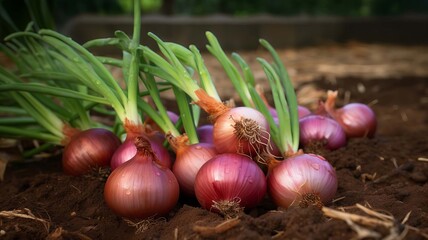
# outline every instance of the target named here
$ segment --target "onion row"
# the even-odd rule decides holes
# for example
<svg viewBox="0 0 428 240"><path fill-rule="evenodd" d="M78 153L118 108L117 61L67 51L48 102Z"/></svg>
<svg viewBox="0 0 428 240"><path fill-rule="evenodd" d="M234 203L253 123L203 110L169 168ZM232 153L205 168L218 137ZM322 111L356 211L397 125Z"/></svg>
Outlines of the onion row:
<svg viewBox="0 0 428 240"><path fill-rule="evenodd" d="M222 102L215 85L199 51L193 44L188 48L175 43L165 42L151 32L149 36L156 41L161 54L140 43L141 37L140 1L134 1L134 25L132 38L118 30L113 38L92 40L82 45L52 30L18 32L7 37L9 56L18 53L23 59L13 58L17 63L19 76L0 67L0 91L13 98L15 106L8 109L12 116L4 122L18 120L22 126L44 131L37 135L39 139L64 146L63 159L64 172L73 175L86 174L94 167L110 165L112 171L105 185L104 197L108 206L118 215L128 218L144 218L166 215L177 203L180 191L188 196L195 196L202 207L232 217L242 213L243 208L251 208L260 203L267 192L278 207L288 208L295 205L303 207L314 205L319 207L330 202L337 191L337 179L333 166L321 156L303 152L300 148L310 140L327 141L326 146L333 151L346 141L344 133L349 137L358 136L373 136L376 126L373 112L363 107L348 106L335 110L335 96L330 94L326 102L322 104L324 116L309 115L305 117L298 115L310 113L298 104L295 91L285 67L274 48L265 40L260 40L260 44L272 55L273 64L262 58L256 58L263 70L272 92L273 105L269 104L256 82L250 67L239 54L233 53L229 59L214 34L207 32L208 50L221 64L237 92L243 106L232 106ZM115 46L123 52L122 60L92 55L88 48L108 45ZM179 117L176 124L162 100L160 92L167 89L172 91L177 102ZM26 132L13 126L0 126L0 134L32 138L36 137L35 131ZM93 122L90 111L104 112L114 117L114 126ZM123 71L125 88L114 78L106 65L120 67ZM361 118L356 129L350 130L354 125L346 124L348 115L355 121L355 111L370 119ZM207 113L212 125L200 126L200 109ZM308 130L306 125L319 127L324 132ZM61 110L56 101L57 97L68 110ZM40 59L47 64L30 64ZM169 149L176 154L173 161ZM117 137L125 137L123 142ZM261 169L267 168L267 174ZM351 107L354 112L349 114Z"/></svg>

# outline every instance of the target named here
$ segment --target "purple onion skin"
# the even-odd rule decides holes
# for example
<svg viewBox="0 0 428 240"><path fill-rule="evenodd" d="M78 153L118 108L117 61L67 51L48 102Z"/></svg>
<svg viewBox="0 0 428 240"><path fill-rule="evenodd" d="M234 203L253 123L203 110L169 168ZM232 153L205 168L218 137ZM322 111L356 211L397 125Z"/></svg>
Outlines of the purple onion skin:
<svg viewBox="0 0 428 240"><path fill-rule="evenodd" d="M234 201L239 200L239 206L246 208L250 208L254 207L260 203L266 193L266 179L264 174L258 165L252 160L245 156L233 153L226 153L217 155L203 165L200 169L195 180L195 194L198 201L204 209L213 210L213 201L219 202L222 201Z"/></svg>
<svg viewBox="0 0 428 240"><path fill-rule="evenodd" d="M277 206L281 207L288 208L292 205L299 205L300 202L305 194L314 194L318 196L324 205L331 202L336 193L338 186L336 172L329 162L327 161L321 156L313 154L302 154L285 159L275 166L270 169L267 179L269 195Z"/></svg>
<svg viewBox="0 0 428 240"><path fill-rule="evenodd" d="M377 120L374 111L368 106L364 104L358 103L350 103L336 110L332 115L336 120L341 125L345 132L348 138L367 137L372 138L375 134L377 126Z"/></svg>
<svg viewBox="0 0 428 240"><path fill-rule="evenodd" d="M214 144L218 153L240 153L248 155L252 155L265 149L269 139L268 135L270 130L269 125L264 115L254 108L244 107L235 107L220 115L216 120L213 126L213 138ZM250 133L251 139L245 138L247 137L238 136L236 129L237 123L248 122L245 120L251 120L249 121L256 124L251 127L246 127L246 129L256 129L255 126L259 127L258 134ZM260 139L255 139L257 137Z"/></svg>
<svg viewBox="0 0 428 240"><path fill-rule="evenodd" d="M179 118L179 115L176 113L168 110L167 113L167 114L172 122L175 124L176 124Z"/></svg>
<svg viewBox="0 0 428 240"><path fill-rule="evenodd" d="M122 164L111 173L106 182L104 189L104 199L109 208L116 214L125 218L140 219L163 216L168 214L177 203L179 195L179 185L174 175L171 170L162 166L158 165L152 157L137 153L132 159Z"/></svg>
<svg viewBox="0 0 428 240"><path fill-rule="evenodd" d="M114 134L106 129L98 128L93 128L78 133L72 137L69 143L65 147L62 159L63 170L67 174L76 176L86 174L98 167L104 167L109 165L112 156L121 143L119 138Z"/></svg>
<svg viewBox="0 0 428 240"><path fill-rule="evenodd" d="M135 141L134 137L128 138L128 136L120 146L114 153L111 160L110 166L113 171L119 166L125 162L129 160L135 156L137 152L134 142ZM163 145L160 137L154 135L148 138L151 144L153 152L159 161L161 165L167 168L171 168L172 164L171 160L171 156L167 149Z"/></svg>
<svg viewBox="0 0 428 240"><path fill-rule="evenodd" d="M276 118L277 120L278 116L276 109L274 107L268 106L268 108L269 112L274 119Z"/></svg>
<svg viewBox="0 0 428 240"><path fill-rule="evenodd" d="M213 125L211 124L206 124L208 125L203 125L196 128L198 129L196 129L199 140L199 142L204 143L210 143L212 144L214 142L213 137Z"/></svg>
<svg viewBox="0 0 428 240"><path fill-rule="evenodd" d="M213 144L207 143L196 143L198 144L187 145L177 150L176 157L172 170L176 177L179 183L181 191L189 196L195 196L194 189L195 179L198 172L203 164L204 164L212 158L218 154Z"/></svg>
<svg viewBox="0 0 428 240"><path fill-rule="evenodd" d="M299 119L300 119L311 114L311 111L307 108L303 106L298 105L298 111Z"/></svg>
<svg viewBox="0 0 428 240"><path fill-rule="evenodd" d="M347 104L341 108L335 108L335 103L337 98L338 92L336 91L328 91L326 101L320 105L321 111L326 112L340 124L344 130L348 138L368 137L370 138L374 137L376 131L377 125L377 120L374 112L368 105L360 103L351 103Z"/></svg>
<svg viewBox="0 0 428 240"><path fill-rule="evenodd" d="M299 120L300 130L300 141L301 145L306 146L312 142L319 142L323 144L325 148L330 150L334 150L339 148L345 146L347 142L346 135L344 131L338 122L331 118L319 115L309 115Z"/></svg>

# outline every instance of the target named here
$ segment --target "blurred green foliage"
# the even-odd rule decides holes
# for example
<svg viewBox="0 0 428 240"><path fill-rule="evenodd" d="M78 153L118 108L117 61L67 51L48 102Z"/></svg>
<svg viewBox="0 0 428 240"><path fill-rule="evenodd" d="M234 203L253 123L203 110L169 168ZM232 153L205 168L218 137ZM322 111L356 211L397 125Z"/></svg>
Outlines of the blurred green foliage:
<svg viewBox="0 0 428 240"><path fill-rule="evenodd" d="M386 16L397 15L428 14L428 0L141 0L142 4L142 10L144 14L152 13L186 15L197 15L224 14L236 16L244 16L262 14L269 14L279 16L296 16L300 15L317 16ZM132 14L132 0L46 0L56 25L60 27L68 20L76 15L83 14L96 14L101 15L124 14ZM42 0L0 0L0 12L8 12L18 29L23 29L31 19L27 6L31 1L37 2ZM0 22L0 37L11 30L9 24L2 19Z"/></svg>
<svg viewBox="0 0 428 240"><path fill-rule="evenodd" d="M415 14L424 14L428 13L428 0L250 0L206 0L202 1L198 0L175 0L174 7L175 13L179 14L198 15L202 15L220 13L234 15L273 14L272 15L292 16L299 15L313 15L317 16L322 15L345 16L379 16L392 15Z"/></svg>

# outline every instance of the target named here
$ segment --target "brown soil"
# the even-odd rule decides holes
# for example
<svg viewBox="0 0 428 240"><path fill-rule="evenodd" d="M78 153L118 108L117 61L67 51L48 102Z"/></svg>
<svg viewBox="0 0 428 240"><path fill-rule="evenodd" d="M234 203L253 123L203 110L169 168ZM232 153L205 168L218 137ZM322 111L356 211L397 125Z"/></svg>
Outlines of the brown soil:
<svg viewBox="0 0 428 240"><path fill-rule="evenodd" d="M346 147L333 151L306 149L321 154L330 161L337 171L339 186L334 202L326 206L323 211L315 207L303 208L278 209L266 198L260 206L254 209L246 210L245 214L236 219L225 221L220 215L201 209L194 199L181 198L175 209L167 216L140 224L138 229L128 221L114 215L103 202L103 189L105 178L98 174L82 177L73 177L62 174L59 155L31 163L14 163L8 165L4 180L0 185L0 239L7 239L354 239L360 238L373 239L399 239L400 235L407 239L428 239L428 84L428 79L423 77L409 77L376 79L350 78L343 77L333 80L321 78L315 81L307 81L298 87L301 91L309 86L314 90L340 89L341 98L353 102L371 103L378 118L378 133L374 139L351 139ZM342 213L354 213L341 216L331 210L338 210Z"/></svg>

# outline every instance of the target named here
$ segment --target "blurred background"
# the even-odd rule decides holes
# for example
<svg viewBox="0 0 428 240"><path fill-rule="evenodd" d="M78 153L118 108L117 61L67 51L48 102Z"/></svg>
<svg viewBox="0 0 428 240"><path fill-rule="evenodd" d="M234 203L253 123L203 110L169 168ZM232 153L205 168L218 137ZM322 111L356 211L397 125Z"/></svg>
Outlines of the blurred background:
<svg viewBox="0 0 428 240"><path fill-rule="evenodd" d="M157 50L154 41L146 35L150 30L163 39L187 46L193 43L203 52L207 41L204 33L209 30L216 35L226 51L238 51L249 60L258 80L263 81L264 75L254 58L263 54L260 50L259 39L263 38L269 41L278 51L288 67L292 79L297 82L306 82L322 77L335 81L336 78L352 76L360 78L394 78L400 76L428 77L428 0L202 0L141 0L142 20L142 43ZM132 0L0 0L0 33L2 42L7 34L19 30L23 30L32 19L41 27L53 28L81 43L97 38L112 37L117 29L132 35ZM206 53L206 62L219 81L227 82L227 78L213 58ZM99 54L119 54L116 49L102 48L95 48L90 50ZM226 88L222 89L222 95L230 96L234 93L233 88ZM308 103L320 97L315 95ZM4 64L5 60L2 61L0 52L0 64Z"/></svg>
<svg viewBox="0 0 428 240"><path fill-rule="evenodd" d="M184 44L193 43L202 44L203 39L190 40L182 36L176 37L178 31L189 36L203 35L203 31L226 31L217 33L224 37L224 41L229 42L226 36L230 33L235 36L239 35L246 39L252 35L256 40L261 37L267 37L278 40L274 43L281 47L310 45L334 41L342 42L352 40L368 42L379 41L408 44L422 44L427 43L428 35L428 0L270 0L141 0L143 16L143 31L155 31L162 37ZM58 30L71 36L79 42L83 42L95 37L106 37L113 34L113 30L120 29L126 31L132 23L132 0L45 0L0 0L0 12L3 16L8 15L15 25L15 29L2 18L0 25L0 32L2 39L9 33L17 29L24 29L32 17L39 18L39 22L48 26L53 26ZM240 47L245 49L254 48L254 45L242 43L238 38L237 43L226 44L225 48L233 48ZM40 16L28 11L28 5L40 10ZM187 29L190 25L199 27L199 30ZM238 34L240 29L252 30ZM51 18L47 17L46 10L52 13ZM284 30L282 35L277 33L280 29ZM279 40L286 37L289 40Z"/></svg>
<svg viewBox="0 0 428 240"><path fill-rule="evenodd" d="M259 57L269 57L260 47L258 39L264 38L274 46L287 66L289 74L298 87L299 102L307 106L316 106L325 93L316 89L312 82L318 79L324 79L333 84L344 78L351 78L346 87L339 91L346 93L352 88L357 89L359 93L375 93L380 90L375 86L369 91L361 79L380 79L387 80L407 77L424 79L425 83L421 88L428 97L428 71L428 0L141 0L142 20L142 43L156 49L153 39L148 38L147 32L153 32L164 40L178 43L187 46L194 43L203 53L206 44L205 31L211 31L216 35L225 50L239 52L249 63L257 81L268 88L264 73L255 59ZM113 37L115 31L120 30L132 35L132 0L0 0L0 31L1 42L8 33L24 29L31 20L35 20L40 28L53 28L81 43L97 38ZM221 97L235 97L236 92L215 58L204 52L204 60L217 84L221 87ZM117 49L95 48L91 49L96 54L121 56ZM114 76L121 80L122 70L112 69ZM7 61L0 51L0 64L5 65ZM399 108L394 105L393 112L397 113ZM421 102L428 104L427 96ZM348 99L352 98L349 94L344 94Z"/></svg>
<svg viewBox="0 0 428 240"><path fill-rule="evenodd" d="M245 16L265 14L280 16L297 16L301 15L316 16L357 16L361 17L372 16L390 16L415 15L428 14L428 0L302 0L206 0L202 1L198 0L141 0L141 5L142 11L146 14L179 15L198 16L216 14L224 14L234 16ZM126 14L130 14L132 9L132 0L93 0L89 1L85 0L47 0L48 4L54 15L56 21L61 25L76 15L85 14L109 15ZM13 17L25 24L30 19L25 5L26 0L1 0L4 9L9 12L13 12ZM36 0L32 2L40 2Z"/></svg>

